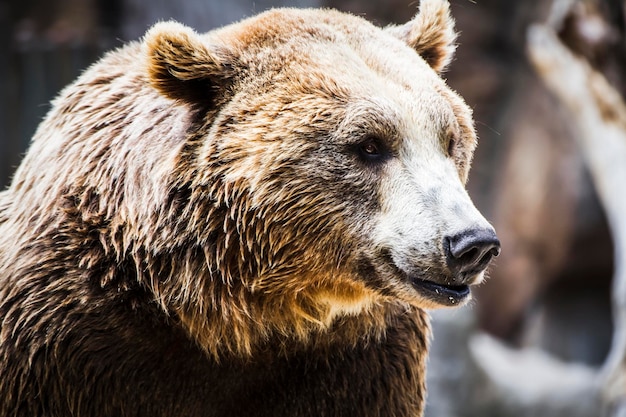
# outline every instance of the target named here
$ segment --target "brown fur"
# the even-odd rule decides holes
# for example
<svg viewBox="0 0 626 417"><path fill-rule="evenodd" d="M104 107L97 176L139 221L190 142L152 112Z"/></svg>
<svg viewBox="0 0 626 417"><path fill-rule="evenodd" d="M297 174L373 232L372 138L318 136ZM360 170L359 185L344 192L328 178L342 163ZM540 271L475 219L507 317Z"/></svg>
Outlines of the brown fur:
<svg viewBox="0 0 626 417"><path fill-rule="evenodd" d="M354 107L350 103L365 99L384 82L412 92L415 74L434 92L425 99L443 103L457 127L444 135L443 146L452 150L459 176L465 182L475 141L469 110L420 58L402 42L361 19L331 11L275 10L201 36L177 23L161 23L149 31L143 41L111 52L56 98L10 188L0 198L0 416L178 415L183 416L417 416L423 408L425 359L429 329L423 307L432 305L379 276L363 256L381 200L372 184L380 181L380 171L356 172L347 150L363 131L390 137L404 116L388 114L371 117L377 106ZM426 0L423 11L401 37L439 72L449 57L452 28L446 1ZM414 65L410 78L394 70L395 65ZM447 121L433 108L433 124Z"/></svg>
<svg viewBox="0 0 626 417"><path fill-rule="evenodd" d="M417 16L418 22L410 22L404 25L389 27L387 30L394 33L399 38L404 40L409 45L417 51L429 65L438 72L442 72L449 64L454 54L456 47L455 42L457 37L449 10L449 4L441 5L440 2L433 1L421 1L420 8L421 13Z"/></svg>

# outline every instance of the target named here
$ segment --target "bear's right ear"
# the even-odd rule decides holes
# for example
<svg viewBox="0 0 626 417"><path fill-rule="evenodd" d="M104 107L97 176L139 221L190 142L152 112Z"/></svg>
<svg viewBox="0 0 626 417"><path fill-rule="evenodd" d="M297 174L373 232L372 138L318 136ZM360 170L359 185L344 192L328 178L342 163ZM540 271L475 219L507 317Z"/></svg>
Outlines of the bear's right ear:
<svg viewBox="0 0 626 417"><path fill-rule="evenodd" d="M148 77L151 85L161 93L169 98L195 102L211 102L216 90L226 85L233 74L232 67L232 57L227 53L225 48L209 45L192 29L175 22L162 22L155 25L145 34L144 42L147 47L148 61Z"/></svg>
<svg viewBox="0 0 626 417"><path fill-rule="evenodd" d="M389 26L385 30L404 42L415 50L436 72L441 73L452 60L456 48L455 41L457 35L454 28L454 21L450 13L450 5L448 0L421 0L418 14L406 24L398 26Z"/></svg>

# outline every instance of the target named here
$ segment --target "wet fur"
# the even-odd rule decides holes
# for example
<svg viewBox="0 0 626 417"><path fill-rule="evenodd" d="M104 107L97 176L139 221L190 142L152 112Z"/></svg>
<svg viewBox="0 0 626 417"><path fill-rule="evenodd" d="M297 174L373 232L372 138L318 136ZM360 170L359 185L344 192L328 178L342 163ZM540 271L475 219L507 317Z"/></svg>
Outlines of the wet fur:
<svg viewBox="0 0 626 417"><path fill-rule="evenodd" d="M370 187L374 178L352 173L344 159L317 164L320 144L312 138L325 137L324 147L352 140L354 126L339 128L342 120L359 118L359 111L335 103L351 100L351 84L336 81L321 67L310 67L320 43L373 36L379 30L358 18L330 11L276 11L200 36L175 22L157 25L143 40L108 54L59 95L8 189L0 196L0 416L172 416L420 416L424 400L424 369L429 333L425 305L397 296L392 282L382 281L357 252L373 219L367 214L380 210L379 196ZM416 29L395 34L425 56L438 72L450 57L451 19L431 19L422 39ZM460 103L456 112L464 127L467 145L459 145L458 174L465 181L474 139L468 112ZM434 14L448 17L447 2L430 0L423 7L442 8ZM384 40L399 53L400 45ZM298 141L281 140L297 134ZM449 94L441 81L441 94Z"/></svg>

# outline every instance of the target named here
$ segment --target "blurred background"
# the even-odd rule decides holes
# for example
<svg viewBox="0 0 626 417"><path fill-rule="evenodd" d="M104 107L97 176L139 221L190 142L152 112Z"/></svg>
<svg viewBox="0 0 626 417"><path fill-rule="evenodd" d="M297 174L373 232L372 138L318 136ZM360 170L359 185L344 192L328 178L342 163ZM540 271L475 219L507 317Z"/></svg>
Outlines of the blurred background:
<svg viewBox="0 0 626 417"><path fill-rule="evenodd" d="M456 58L444 76L474 110L480 141L468 187L477 206L496 227L504 250L471 305L460 310L434 312L434 338L429 370L428 416L520 416L601 415L597 400L592 398L585 408L566 404L545 406L571 379L534 371L539 363L544 371L555 364L579 372L577 377L593 379L608 355L614 331L611 312L611 285L615 261L611 233L582 152L575 139L577 132L576 118L547 90L527 58L526 32L531 23L552 22L562 42L609 80L611 86L624 97L626 68L624 2L617 0L546 1L450 0L460 35ZM0 187L6 187L40 120L50 107L49 101L102 53L141 36L150 25L159 20L175 19L204 32L276 6L331 7L358 14L380 25L406 22L417 10L419 1L407 0L129 0L1 0L0 5ZM496 378L483 362L495 365ZM529 385L519 392L517 381ZM509 375L503 384L496 375Z"/></svg>

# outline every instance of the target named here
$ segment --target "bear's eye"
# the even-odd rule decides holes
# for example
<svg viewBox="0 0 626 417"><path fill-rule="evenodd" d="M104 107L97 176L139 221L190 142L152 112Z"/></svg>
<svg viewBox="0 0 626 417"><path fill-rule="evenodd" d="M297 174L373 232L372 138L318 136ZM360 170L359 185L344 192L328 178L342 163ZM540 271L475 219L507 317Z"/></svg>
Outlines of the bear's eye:
<svg viewBox="0 0 626 417"><path fill-rule="evenodd" d="M372 162L382 161L385 157L387 152L381 142L377 137L368 137L362 142L358 145L358 153L364 160Z"/></svg>

